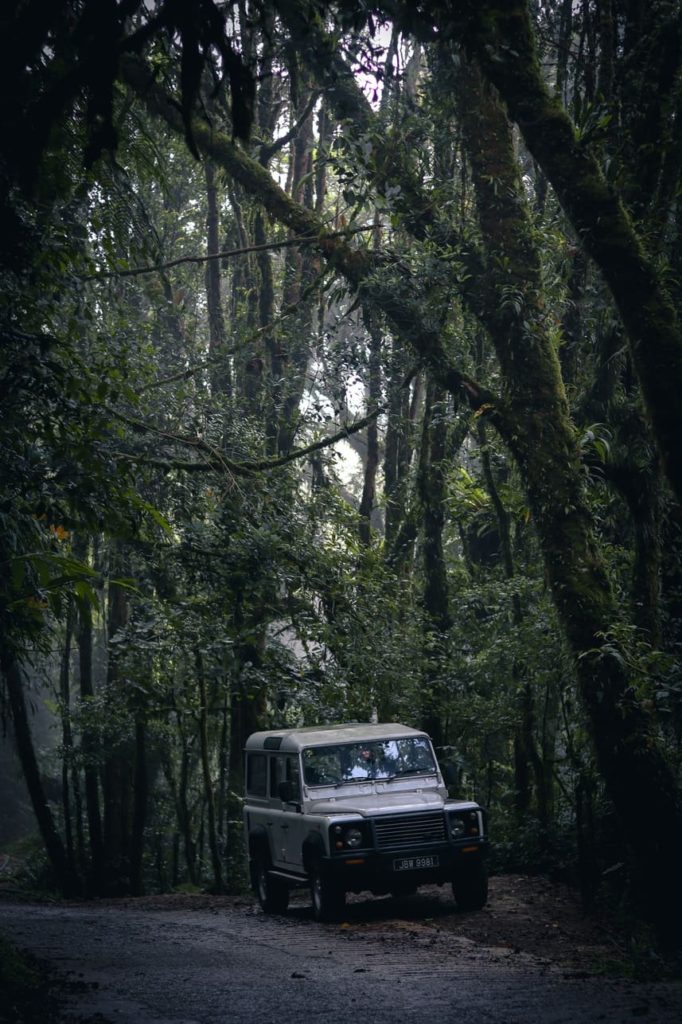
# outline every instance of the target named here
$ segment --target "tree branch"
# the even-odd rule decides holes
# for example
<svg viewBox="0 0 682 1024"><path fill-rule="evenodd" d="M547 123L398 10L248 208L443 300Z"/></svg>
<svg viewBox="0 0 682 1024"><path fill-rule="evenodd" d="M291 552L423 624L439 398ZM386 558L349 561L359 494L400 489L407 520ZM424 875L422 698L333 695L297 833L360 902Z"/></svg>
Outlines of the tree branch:
<svg viewBox="0 0 682 1024"><path fill-rule="evenodd" d="M260 149L259 158L261 163L266 167L272 157L293 139L312 112L317 101L321 95L320 90L312 93L310 98L302 114L286 133L269 144L263 144Z"/></svg>
<svg viewBox="0 0 682 1024"><path fill-rule="evenodd" d="M185 264L200 264L219 259L223 259L281 248L314 244L319 242L318 237L301 236L297 237L208 254L197 256L185 256L163 263L141 267L118 270L100 271L84 277L86 281L116 277L117 278L137 276L157 272ZM347 237L354 234L374 231L374 225L354 227L325 234L327 238Z"/></svg>
<svg viewBox="0 0 682 1024"><path fill-rule="evenodd" d="M378 407L362 419L340 429L336 432L302 448L298 448L279 458L236 462L218 453L200 438L189 438L163 431L154 425L127 416L112 409L107 409L110 413L137 432L155 433L167 439L211 454L210 458L204 461L190 460L161 459L121 452L114 453L114 457L122 461L151 466L167 470L179 470L189 472L203 472L228 471L231 475L243 477L278 468L337 443L358 432L385 412L387 407L383 405Z"/></svg>

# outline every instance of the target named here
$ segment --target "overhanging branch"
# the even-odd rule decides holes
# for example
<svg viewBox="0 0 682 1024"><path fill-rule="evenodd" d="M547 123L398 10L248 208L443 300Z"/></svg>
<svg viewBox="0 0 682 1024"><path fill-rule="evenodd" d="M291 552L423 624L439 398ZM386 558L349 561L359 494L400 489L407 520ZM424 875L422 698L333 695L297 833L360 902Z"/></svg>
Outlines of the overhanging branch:
<svg viewBox="0 0 682 1024"><path fill-rule="evenodd" d="M318 244L320 239L316 236L299 236L297 237L208 254L179 257L163 263L127 269L100 271L82 278L87 281L111 278L120 278L131 277L158 272L186 264L201 264L219 259L225 259L260 252L295 246ZM327 233L326 238L341 238L364 232L371 232L376 229L374 225L366 225Z"/></svg>

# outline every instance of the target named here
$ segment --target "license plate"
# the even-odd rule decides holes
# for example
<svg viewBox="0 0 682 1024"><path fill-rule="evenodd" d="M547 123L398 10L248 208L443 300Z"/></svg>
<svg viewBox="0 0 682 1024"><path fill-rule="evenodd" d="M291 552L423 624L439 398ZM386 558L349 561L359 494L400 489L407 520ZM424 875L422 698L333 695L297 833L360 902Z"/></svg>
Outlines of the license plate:
<svg viewBox="0 0 682 1024"><path fill-rule="evenodd" d="M393 863L393 867L395 871L401 871L427 869L439 866L439 859L437 855L430 855L428 856L410 857L395 859Z"/></svg>

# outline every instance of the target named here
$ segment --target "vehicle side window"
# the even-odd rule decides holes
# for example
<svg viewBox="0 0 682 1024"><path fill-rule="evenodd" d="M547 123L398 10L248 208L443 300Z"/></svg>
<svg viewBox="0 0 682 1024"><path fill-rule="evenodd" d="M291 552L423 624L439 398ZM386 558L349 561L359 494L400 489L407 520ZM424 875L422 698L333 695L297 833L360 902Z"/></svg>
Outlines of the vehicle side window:
<svg viewBox="0 0 682 1024"><path fill-rule="evenodd" d="M267 789L266 758L265 754L249 754L247 757L247 770L246 789L248 794L257 797L265 797Z"/></svg>
<svg viewBox="0 0 682 1024"><path fill-rule="evenodd" d="M294 786L293 799L300 800L300 770L297 756L293 755L279 755L271 758L270 765L270 797L276 797L278 793L279 784L284 781L292 782Z"/></svg>

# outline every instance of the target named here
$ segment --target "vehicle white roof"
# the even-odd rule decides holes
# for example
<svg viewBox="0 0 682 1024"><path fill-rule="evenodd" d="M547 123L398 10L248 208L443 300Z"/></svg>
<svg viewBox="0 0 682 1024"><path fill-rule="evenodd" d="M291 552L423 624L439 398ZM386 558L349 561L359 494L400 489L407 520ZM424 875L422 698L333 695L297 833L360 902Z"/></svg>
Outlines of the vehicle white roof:
<svg viewBox="0 0 682 1024"><path fill-rule="evenodd" d="M246 740L246 751L264 750L299 751L305 747L333 745L339 743L346 743L426 735L423 731L396 723L371 724L367 723L349 723L337 725L321 725L292 729L288 728L254 733Z"/></svg>

